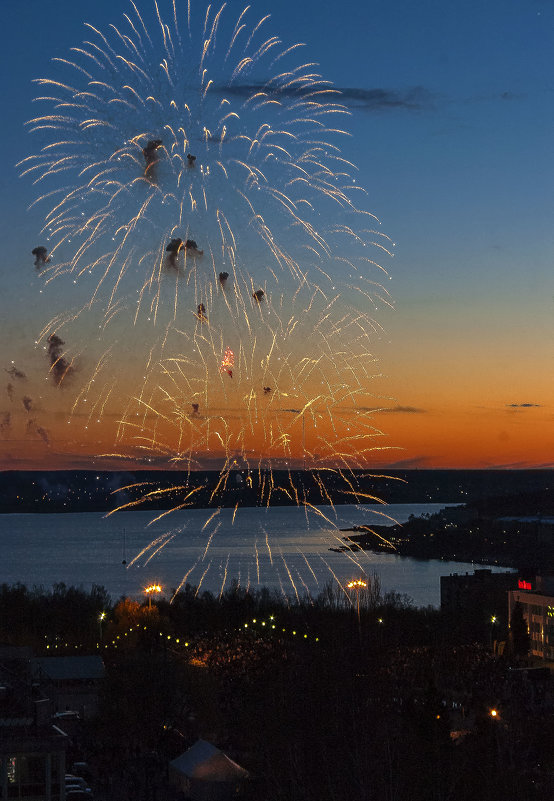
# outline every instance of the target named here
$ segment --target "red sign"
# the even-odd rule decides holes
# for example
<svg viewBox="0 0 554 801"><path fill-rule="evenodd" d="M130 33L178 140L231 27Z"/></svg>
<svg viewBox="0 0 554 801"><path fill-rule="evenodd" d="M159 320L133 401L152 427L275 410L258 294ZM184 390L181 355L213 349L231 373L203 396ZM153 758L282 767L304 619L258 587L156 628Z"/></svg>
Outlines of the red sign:
<svg viewBox="0 0 554 801"><path fill-rule="evenodd" d="M527 590L531 590L532 588L531 582L526 581L519 578L518 583L518 588L520 589Z"/></svg>

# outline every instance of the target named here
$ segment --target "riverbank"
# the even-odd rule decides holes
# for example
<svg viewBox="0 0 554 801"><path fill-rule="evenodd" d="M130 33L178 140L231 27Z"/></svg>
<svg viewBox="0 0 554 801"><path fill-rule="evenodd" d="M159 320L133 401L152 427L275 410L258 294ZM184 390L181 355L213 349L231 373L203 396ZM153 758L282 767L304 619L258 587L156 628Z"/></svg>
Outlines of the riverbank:
<svg viewBox="0 0 554 801"><path fill-rule="evenodd" d="M5 558L0 563L0 582L50 586L60 582L88 587L97 583L103 584L112 597L140 597L144 587L154 583L162 585L169 597L183 579L217 595L235 579L244 587L265 587L292 596L308 592L315 597L330 579L344 583L364 575L379 573L385 591L393 589L412 598L417 606L438 606L440 602L440 576L452 572L472 571L471 563L399 558L394 552L375 555L359 551L355 554L333 553L328 549L342 544L340 529L383 521L378 508L351 504L330 509L307 510L301 507L276 507L220 510L208 523L213 513L204 509L186 509L162 517L147 511L121 512L107 517L101 513L28 514L0 515L0 541ZM387 513L401 523L410 517L439 512L441 504L388 505Z"/></svg>
<svg viewBox="0 0 554 801"><path fill-rule="evenodd" d="M554 517L549 516L552 501L550 495L534 493L532 503L524 496L510 497L500 504L496 498L487 505L494 510L494 516L484 516L482 506L466 505L446 508L435 514L409 518L407 522L390 526L356 526L346 531L344 550L352 548L376 552L386 552L419 559L438 559L499 565L508 568L554 570Z"/></svg>

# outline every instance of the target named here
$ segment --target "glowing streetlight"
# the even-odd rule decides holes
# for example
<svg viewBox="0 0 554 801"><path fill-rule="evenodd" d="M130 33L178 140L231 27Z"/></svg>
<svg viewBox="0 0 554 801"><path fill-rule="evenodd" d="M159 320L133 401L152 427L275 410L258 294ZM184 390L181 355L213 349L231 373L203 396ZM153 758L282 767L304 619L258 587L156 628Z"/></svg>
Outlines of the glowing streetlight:
<svg viewBox="0 0 554 801"><path fill-rule="evenodd" d="M493 648L494 638L494 631L495 623L496 625L498 619L497 616L493 615L490 618L490 645L491 649Z"/></svg>
<svg viewBox="0 0 554 801"><path fill-rule="evenodd" d="M162 591L162 587L157 584L152 584L144 589L144 591L148 596L148 606L151 610L151 601L152 593L159 593Z"/></svg>
<svg viewBox="0 0 554 801"><path fill-rule="evenodd" d="M356 589L356 603L357 611L358 625L360 625L360 619L359 596L359 592L361 587L366 588L367 584L364 580L359 579L350 581L347 585L347 589Z"/></svg>
<svg viewBox="0 0 554 801"><path fill-rule="evenodd" d="M106 615L107 616L105 611L101 611L103 612L99 613L98 620L99 626L100 638L102 641L102 633L103 635L102 626L102 622L106 619Z"/></svg>

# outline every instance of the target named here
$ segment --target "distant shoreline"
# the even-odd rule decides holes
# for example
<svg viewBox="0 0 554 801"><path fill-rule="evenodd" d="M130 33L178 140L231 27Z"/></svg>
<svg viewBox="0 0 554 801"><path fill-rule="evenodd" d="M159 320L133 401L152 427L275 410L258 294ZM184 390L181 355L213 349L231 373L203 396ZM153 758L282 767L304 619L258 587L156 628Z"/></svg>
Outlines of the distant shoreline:
<svg viewBox="0 0 554 801"><path fill-rule="evenodd" d="M521 516L508 517L496 512L490 516L482 516L479 509L466 506L450 507L430 516L412 517L404 524L389 526L356 526L351 529L343 529L345 545L338 550L358 549L378 553L386 553L424 560L434 559L500 566L515 569L539 569L545 571L554 570L554 519L540 514L530 518L526 509Z"/></svg>
<svg viewBox="0 0 554 801"><path fill-rule="evenodd" d="M404 503L483 503L517 495L544 492L554 487L554 470L388 470L383 474L362 470L349 471L345 479L345 472L326 470L314 471L288 470L260 471L244 469L231 470L223 483L219 471L174 471L152 470L120 471L4 471L0 473L0 514L19 513L108 512L127 503L139 503L127 509L162 510L179 506L187 494L186 508L214 508L298 505L309 503L318 505L358 503L365 505L378 503L371 496L381 499L387 504ZM152 489L164 490L164 494L155 499Z"/></svg>

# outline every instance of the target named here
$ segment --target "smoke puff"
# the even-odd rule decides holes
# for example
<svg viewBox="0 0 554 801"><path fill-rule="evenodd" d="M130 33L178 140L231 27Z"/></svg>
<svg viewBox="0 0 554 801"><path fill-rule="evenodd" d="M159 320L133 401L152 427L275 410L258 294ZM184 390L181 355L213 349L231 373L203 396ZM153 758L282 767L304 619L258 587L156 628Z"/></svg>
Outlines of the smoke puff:
<svg viewBox="0 0 554 801"><path fill-rule="evenodd" d="M47 341L48 345L47 350L51 368L51 372L55 383L58 387L74 370L70 362L66 360L62 353L65 342L55 334L51 334Z"/></svg>
<svg viewBox="0 0 554 801"><path fill-rule="evenodd" d="M26 429L27 434L33 436L37 436L41 439L48 445L50 444L48 432L41 426L37 426L35 419L30 419L27 424Z"/></svg>
<svg viewBox="0 0 554 801"><path fill-rule="evenodd" d="M12 378L21 379L23 380L26 379L26 374L16 368L14 364L9 368L5 368L5 370Z"/></svg>

